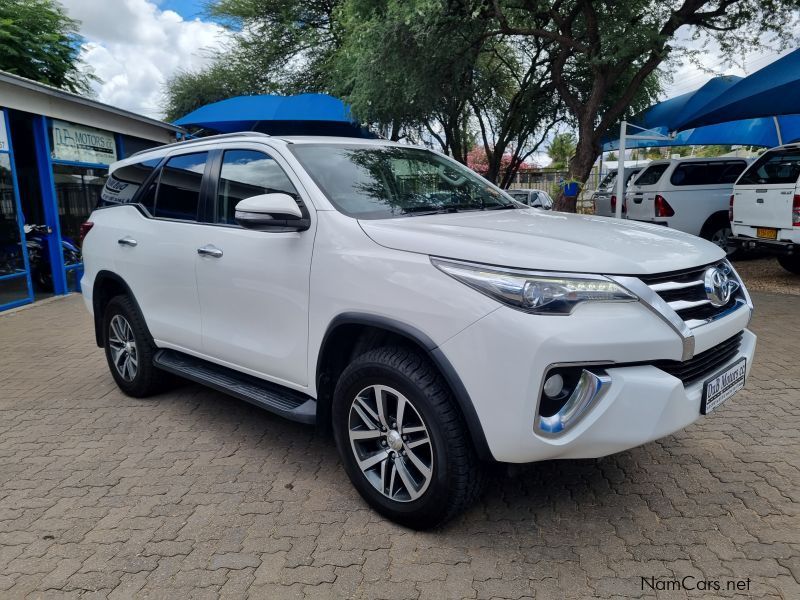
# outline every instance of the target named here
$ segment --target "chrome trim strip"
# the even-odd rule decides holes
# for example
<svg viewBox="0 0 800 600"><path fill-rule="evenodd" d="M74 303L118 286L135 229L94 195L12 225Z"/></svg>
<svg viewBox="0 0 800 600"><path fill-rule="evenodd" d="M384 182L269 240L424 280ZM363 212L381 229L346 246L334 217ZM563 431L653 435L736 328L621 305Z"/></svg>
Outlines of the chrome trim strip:
<svg viewBox="0 0 800 600"><path fill-rule="evenodd" d="M725 310L705 319L691 319L686 321L686 324L692 329L694 329L706 325L729 315L739 309L747 305L744 299L737 299L734 305Z"/></svg>
<svg viewBox="0 0 800 600"><path fill-rule="evenodd" d="M684 289L696 286L700 286L704 285L704 280L696 280L698 281L684 282L676 282L672 281L648 285L651 289L657 292L673 291L675 290Z"/></svg>
<svg viewBox="0 0 800 600"><path fill-rule="evenodd" d="M599 401L607 392L611 385L611 377L604 372L596 373L583 369L579 380L569 398L557 413L549 417L542 417L537 410L535 424L535 431L541 435L548 436L559 436L576 424L585 411L593 404ZM552 368L548 368L542 382L543 384ZM540 391L540 401L542 392Z"/></svg>
<svg viewBox="0 0 800 600"><path fill-rule="evenodd" d="M677 300L666 302L670 307L677 312L678 311L684 310L701 306L711 304L710 300L704 299L703 300L691 301L681 300Z"/></svg>
<svg viewBox="0 0 800 600"><path fill-rule="evenodd" d="M617 283L638 297L640 302L673 329L681 339L682 347L681 361L689 360L694 355L695 341L693 332L672 308L649 286L636 277L624 276L608 276L609 279Z"/></svg>

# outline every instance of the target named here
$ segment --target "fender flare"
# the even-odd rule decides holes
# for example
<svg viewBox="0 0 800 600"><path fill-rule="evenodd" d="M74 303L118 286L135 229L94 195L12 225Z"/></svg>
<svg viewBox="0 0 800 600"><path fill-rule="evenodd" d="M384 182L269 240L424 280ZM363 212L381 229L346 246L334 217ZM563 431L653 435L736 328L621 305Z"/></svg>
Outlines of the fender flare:
<svg viewBox="0 0 800 600"><path fill-rule="evenodd" d="M136 307L140 314L144 315L130 287L121 276L111 271L105 270L101 270L95 276L92 285L92 303L94 322L96 343L98 347L104 347L103 322L103 317L100 305L101 299L97 293L98 288L103 282L111 280L123 288Z"/></svg>
<svg viewBox="0 0 800 600"><path fill-rule="evenodd" d="M464 418L471 439L480 460L495 461L488 445L483 428L472 400L460 377L442 350L429 336L412 325L384 316L367 313L347 312L337 316L330 322L324 335L318 351L315 380L319 381L322 353L326 347L330 334L340 325L362 325L375 327L389 331L407 339L423 349L429 358L438 369L449 386Z"/></svg>

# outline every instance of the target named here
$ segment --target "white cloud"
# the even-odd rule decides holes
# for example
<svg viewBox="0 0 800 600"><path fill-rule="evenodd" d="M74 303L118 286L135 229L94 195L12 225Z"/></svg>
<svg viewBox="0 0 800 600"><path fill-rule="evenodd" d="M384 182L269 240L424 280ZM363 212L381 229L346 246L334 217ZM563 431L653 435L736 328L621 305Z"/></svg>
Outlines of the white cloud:
<svg viewBox="0 0 800 600"><path fill-rule="evenodd" d="M80 33L87 40L82 49L82 58L102 81L93 86L98 101L156 118L162 118L163 86L167 78L180 69L195 70L209 63L211 50L221 47L227 39L226 31L218 24L197 19L185 20L174 11L159 9L154 2L146 0L61 0L69 15L81 22Z"/></svg>

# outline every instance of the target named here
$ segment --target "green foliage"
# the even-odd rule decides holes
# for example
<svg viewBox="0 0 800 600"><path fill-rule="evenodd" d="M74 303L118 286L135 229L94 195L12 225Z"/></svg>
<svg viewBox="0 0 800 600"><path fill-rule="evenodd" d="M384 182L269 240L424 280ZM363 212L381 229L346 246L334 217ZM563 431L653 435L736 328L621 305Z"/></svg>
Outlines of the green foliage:
<svg viewBox="0 0 800 600"><path fill-rule="evenodd" d="M247 72L243 72L239 65L229 65L221 61L212 64L208 69L200 71L180 71L168 80L164 108L166 121L173 121L204 105L235 96L259 93L266 93L267 89L259 87L253 83Z"/></svg>
<svg viewBox="0 0 800 600"><path fill-rule="evenodd" d="M77 31L77 22L68 17L61 6L54 0L0 0L0 69L24 77L75 93L89 93L91 82L98 80L94 75L84 70L84 66L79 59L80 41Z"/></svg>
<svg viewBox="0 0 800 600"><path fill-rule="evenodd" d="M577 139L573 132L564 132L554 136L546 150L548 155L552 160L551 168L561 169L565 167L575 152Z"/></svg>

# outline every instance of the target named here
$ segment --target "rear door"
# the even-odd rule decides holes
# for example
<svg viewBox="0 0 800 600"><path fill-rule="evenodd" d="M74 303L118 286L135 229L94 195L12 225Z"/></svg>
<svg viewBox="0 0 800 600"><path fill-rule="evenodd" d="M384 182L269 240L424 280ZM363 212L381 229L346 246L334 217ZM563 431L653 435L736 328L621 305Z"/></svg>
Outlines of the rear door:
<svg viewBox="0 0 800 600"><path fill-rule="evenodd" d="M665 179L664 175L670 166L670 161L651 163L638 175L633 183L628 186L626 194L626 204L627 218L645 221L655 221L654 199L662 183Z"/></svg>
<svg viewBox="0 0 800 600"><path fill-rule="evenodd" d="M775 230L792 228L792 212L793 198L800 174L800 147L791 147L768 151L753 163L738 180L734 189L733 224L765 228ZM763 235L760 237L773 237L773 235Z"/></svg>
<svg viewBox="0 0 800 600"><path fill-rule="evenodd" d="M139 186L144 183L147 187L137 197L138 207L122 206L111 210L128 211L126 216L109 224L110 249L117 272L129 285L143 313L151 334L162 345L198 352L200 348L200 312L195 274L195 264L198 230L197 222L203 178L209 153L195 151L172 155L154 176L149 176L158 161L149 161L121 168L109 179L101 204L128 204Z"/></svg>

